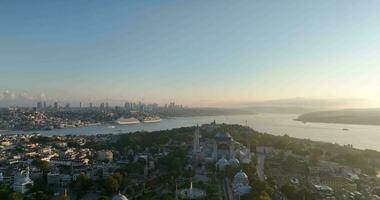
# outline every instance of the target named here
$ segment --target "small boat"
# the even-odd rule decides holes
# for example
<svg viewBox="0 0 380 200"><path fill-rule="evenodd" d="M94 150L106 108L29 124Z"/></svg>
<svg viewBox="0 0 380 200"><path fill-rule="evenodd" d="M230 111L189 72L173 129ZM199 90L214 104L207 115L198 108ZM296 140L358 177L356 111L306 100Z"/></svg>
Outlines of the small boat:
<svg viewBox="0 0 380 200"><path fill-rule="evenodd" d="M112 125L107 127L110 128L112 129L116 127Z"/></svg>
<svg viewBox="0 0 380 200"><path fill-rule="evenodd" d="M349 129L348 128L344 128L341 130L345 131L349 131Z"/></svg>

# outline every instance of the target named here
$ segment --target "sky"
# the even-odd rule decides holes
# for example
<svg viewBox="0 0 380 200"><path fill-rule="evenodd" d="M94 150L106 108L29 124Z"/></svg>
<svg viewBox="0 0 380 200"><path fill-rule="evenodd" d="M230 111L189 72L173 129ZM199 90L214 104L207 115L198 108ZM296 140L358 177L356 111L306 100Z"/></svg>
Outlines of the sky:
<svg viewBox="0 0 380 200"><path fill-rule="evenodd" d="M158 103L172 101L188 105L202 105L298 98L319 99L332 99L339 98L380 100L380 1L374 0L359 1L355 0L311 1L297 0L271 1L251 0L229 1L189 0L177 1L126 1L76 0L70 1L41 0L37 1L0 1L0 99L29 98L33 100L47 98L69 101L122 100L132 100Z"/></svg>

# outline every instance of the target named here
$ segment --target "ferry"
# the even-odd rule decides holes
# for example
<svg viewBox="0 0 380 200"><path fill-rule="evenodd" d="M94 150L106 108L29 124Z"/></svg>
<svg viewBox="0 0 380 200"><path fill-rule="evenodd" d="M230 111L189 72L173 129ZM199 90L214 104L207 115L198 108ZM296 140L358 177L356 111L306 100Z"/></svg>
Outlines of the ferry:
<svg viewBox="0 0 380 200"><path fill-rule="evenodd" d="M141 122L137 119L133 117L128 118L124 118L122 117L115 121L116 124L123 125L137 124Z"/></svg>

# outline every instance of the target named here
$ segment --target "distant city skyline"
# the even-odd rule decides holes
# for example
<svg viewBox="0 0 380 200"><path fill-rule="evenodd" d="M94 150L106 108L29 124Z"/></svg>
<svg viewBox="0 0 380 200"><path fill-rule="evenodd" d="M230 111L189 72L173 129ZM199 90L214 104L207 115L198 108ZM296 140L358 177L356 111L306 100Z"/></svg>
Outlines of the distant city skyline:
<svg viewBox="0 0 380 200"><path fill-rule="evenodd" d="M102 104L108 103L111 106L120 106L122 107L127 103L157 104L161 106L169 105L172 101L176 105L187 107L228 107L235 108L242 107L240 108L259 107L298 107L328 109L353 108L371 108L378 107L380 102L376 100L353 98L327 98L323 99L313 98L304 98L300 97L296 98L263 100L243 101L207 101L195 103L185 103L172 100L163 100L158 99L155 101L148 101L141 99L134 98L122 99L112 99L108 98L102 99L71 99L68 97L60 99L45 95L46 94L34 95L24 92L17 93L9 91L0 92L0 107L11 107L15 106L28 107L35 107L39 103L54 107L54 103L58 103L62 108L68 104L73 107L90 107L90 103L94 107L98 107Z"/></svg>
<svg viewBox="0 0 380 200"><path fill-rule="evenodd" d="M245 0L236 2L207 1L120 1L116 2L92 1L48 1L40 3L25 1L0 1L0 106L21 103L35 104L39 100L45 98L67 102L126 101L124 100L162 103L172 101L191 106L208 106L231 105L280 99L360 99L372 102L361 106L380 107L380 26L380 1L296 1L266 2Z"/></svg>

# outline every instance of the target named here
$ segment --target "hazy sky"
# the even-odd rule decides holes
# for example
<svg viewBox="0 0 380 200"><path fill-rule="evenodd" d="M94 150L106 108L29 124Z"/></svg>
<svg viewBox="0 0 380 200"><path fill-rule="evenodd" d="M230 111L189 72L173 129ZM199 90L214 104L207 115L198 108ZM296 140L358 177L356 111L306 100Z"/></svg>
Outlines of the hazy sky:
<svg viewBox="0 0 380 200"><path fill-rule="evenodd" d="M190 0L184 1L105 1L88 0L62 1L0 1L0 91L27 92L34 95L44 94L52 97L76 100L111 99L126 99L162 102L172 100L186 104L205 104L215 102L242 101L255 101L298 97L317 98L359 98L380 99L380 1L337 0L311 1L256 1L252 0L224 1Z"/></svg>

